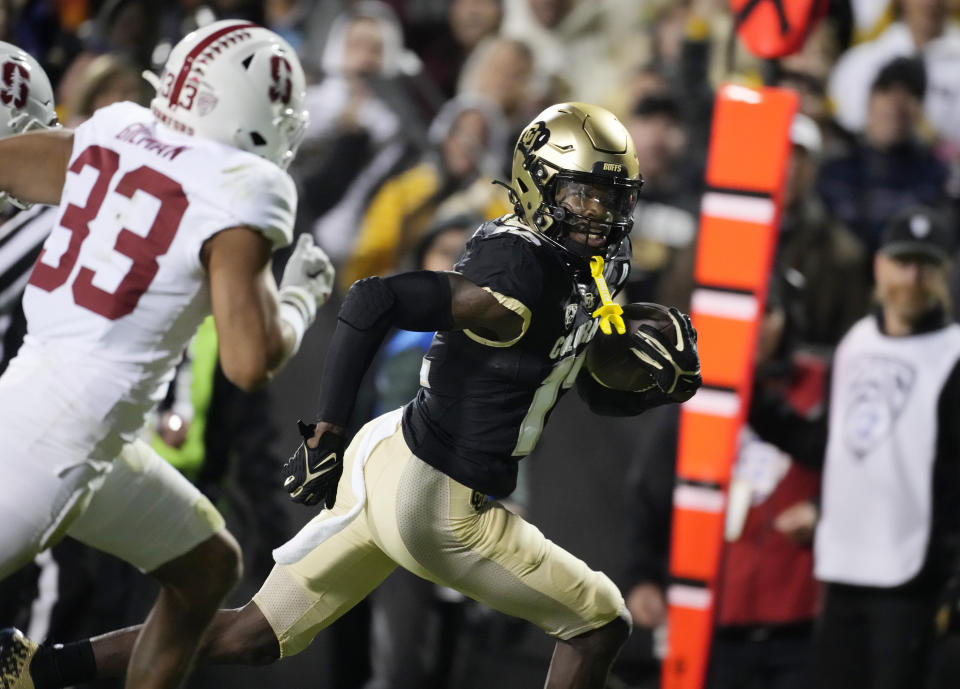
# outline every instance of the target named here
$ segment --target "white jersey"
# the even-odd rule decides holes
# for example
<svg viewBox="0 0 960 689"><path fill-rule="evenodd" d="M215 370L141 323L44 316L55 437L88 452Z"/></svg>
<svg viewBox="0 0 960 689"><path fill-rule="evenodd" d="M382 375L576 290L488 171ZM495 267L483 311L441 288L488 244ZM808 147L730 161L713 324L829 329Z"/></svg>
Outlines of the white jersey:
<svg viewBox="0 0 960 689"><path fill-rule="evenodd" d="M829 430L821 502L822 515L817 528L815 546L815 576L822 581L862 586L891 587L901 585L920 572L930 539L933 510L933 477L939 431L938 405L944 385L960 357L960 325L952 324L934 331L903 337L889 337L879 330L876 317L870 315L854 325L836 349L831 387Z"/></svg>
<svg viewBox="0 0 960 689"><path fill-rule="evenodd" d="M88 430L83 445L92 448L106 437L130 441L165 388L188 340L211 308L206 273L201 261L201 247L208 238L227 227L248 226L261 231L276 248L291 242L297 194L291 178L275 165L255 155L205 139L178 134L157 123L149 110L129 102L105 107L77 129L56 224L33 271L23 301L29 332L18 358L20 371L40 367L45 373L37 383L52 388L41 394L57 397L63 409L76 409L64 423L97 420L95 432ZM0 405L9 406L9 401L0 394Z"/></svg>

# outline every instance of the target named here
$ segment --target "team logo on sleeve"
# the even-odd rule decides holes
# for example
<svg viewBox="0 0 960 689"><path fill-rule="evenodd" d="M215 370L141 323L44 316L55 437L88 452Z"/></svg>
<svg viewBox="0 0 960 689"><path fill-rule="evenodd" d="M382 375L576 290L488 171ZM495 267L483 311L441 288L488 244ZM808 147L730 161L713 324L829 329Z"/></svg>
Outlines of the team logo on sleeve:
<svg viewBox="0 0 960 689"><path fill-rule="evenodd" d="M880 443L891 434L910 397L916 378L916 372L910 364L901 360L878 356L866 356L859 359L848 381L850 392L848 406L843 412L845 420L844 429L844 440L848 448L856 457L863 459Z"/></svg>
<svg viewBox="0 0 960 689"><path fill-rule="evenodd" d="M284 57L280 55L271 55L271 73L272 83L269 90L269 96L271 101L276 102L281 102L287 106L290 102L292 91L292 79L291 81L292 68L288 60Z"/></svg>
<svg viewBox="0 0 960 689"><path fill-rule="evenodd" d="M488 501L485 494L474 489L471 494L470 503L474 510L479 512L485 507Z"/></svg>
<svg viewBox="0 0 960 689"><path fill-rule="evenodd" d="M26 68L22 64L12 61L5 61L0 69L0 78L2 78L2 87L0 87L0 100L3 104L20 110L26 105L29 94L29 74Z"/></svg>

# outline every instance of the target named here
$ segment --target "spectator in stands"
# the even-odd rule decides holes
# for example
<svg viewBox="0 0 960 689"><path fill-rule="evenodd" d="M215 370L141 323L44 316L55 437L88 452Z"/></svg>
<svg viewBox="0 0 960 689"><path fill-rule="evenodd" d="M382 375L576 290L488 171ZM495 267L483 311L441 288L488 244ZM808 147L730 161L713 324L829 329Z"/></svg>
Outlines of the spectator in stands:
<svg viewBox="0 0 960 689"><path fill-rule="evenodd" d="M822 144L821 159L826 160L845 154L855 144L856 138L837 124L832 115L830 105L826 95L825 81L812 72L795 69L784 60L772 65L768 82L773 86L794 91L798 98L798 112L812 119L820 129Z"/></svg>
<svg viewBox="0 0 960 689"><path fill-rule="evenodd" d="M818 590L812 574L811 541L816 514L809 501L817 494L826 430L822 415L822 398L825 391L825 363L797 353L802 318L795 288L781 274L774 274L757 350L754 390L748 422L742 432L729 493L724 545L716 594L716 621L706 687L710 689L809 689L808 670ZM677 409L658 410L660 423L636 454L644 460L630 476L627 604L636 624L653 628L663 623L666 611L665 597L677 435Z"/></svg>
<svg viewBox="0 0 960 689"><path fill-rule="evenodd" d="M857 44L873 40L885 30L893 22L898 0L853 0L850 2L852 43Z"/></svg>
<svg viewBox="0 0 960 689"><path fill-rule="evenodd" d="M151 67L151 54L158 39L159 19L163 11L162 5L144 0L112 0L101 5L96 20L91 46L98 52L109 52L119 55L141 68Z"/></svg>
<svg viewBox="0 0 960 689"><path fill-rule="evenodd" d="M410 132L416 130L417 120L403 122L395 101L385 96L395 82L403 52L402 38L397 20L390 7L374 0L365 0L348 7L331 25L323 55L324 80L307 90L307 106L310 113L310 123L299 158L305 162L296 169L303 185L301 221L310 224L316 241L336 263L341 264L350 253L367 203L384 179L401 169L409 152Z"/></svg>
<svg viewBox="0 0 960 689"><path fill-rule="evenodd" d="M457 214L474 213L488 220L507 213L511 208L505 194L490 182L498 175L504 164L503 153L507 145L505 125L496 108L478 97L458 97L445 105L432 124L430 130L431 147L420 164L386 181L372 200L361 224L354 252L341 273L341 287L347 287L358 279L374 275L386 275L397 270L399 261L422 237L430 222Z"/></svg>
<svg viewBox="0 0 960 689"><path fill-rule="evenodd" d="M832 114L832 108L827 96L826 87L827 81L839 55L840 47L844 42L840 32L844 29L839 22L828 16L813 31L799 52L769 62L765 81L771 85L792 90L798 94L798 111L814 120L820 129L823 141L823 157L828 158L843 152L853 139L853 135L837 123Z"/></svg>
<svg viewBox="0 0 960 689"><path fill-rule="evenodd" d="M870 299L871 282L868 257L862 242L828 212L815 192L822 148L822 137L816 122L803 114L796 114L790 132L792 146L788 164L776 257L780 270L792 270L806 285L801 299L806 344L832 349L851 325L866 312Z"/></svg>
<svg viewBox="0 0 960 689"><path fill-rule="evenodd" d="M477 46L463 66L457 89L458 96L479 96L487 99L497 106L505 118L511 134L517 133L539 109L544 92L544 85L539 82L532 53L526 43L519 40L497 37L487 39ZM515 137L511 136L509 140L514 141Z"/></svg>
<svg viewBox="0 0 960 689"><path fill-rule="evenodd" d="M502 0L451 0L446 10L443 24L431 24L429 33L423 30L417 51L423 62L426 75L430 78L445 100L451 98L456 94L457 83L464 63L478 45L486 39L496 35L500 26L503 13Z"/></svg>
<svg viewBox="0 0 960 689"><path fill-rule="evenodd" d="M111 54L103 54L83 63L83 68L77 72L75 88L66 107L66 127L74 127L87 119L98 109L115 102L128 101L139 103L148 103L151 96L148 85L135 66L119 57Z"/></svg>
<svg viewBox="0 0 960 689"><path fill-rule="evenodd" d="M305 0L269 0L263 3L264 16L263 21L265 26L282 36L300 54L307 39L308 28L307 22L313 4Z"/></svg>
<svg viewBox="0 0 960 689"><path fill-rule="evenodd" d="M632 233L633 253L632 271L627 286L627 301L661 301L660 278L671 269L677 252L691 247L696 237L700 198L698 181L690 178L681 161L687 142L679 104L669 92L661 91L646 95L637 102L626 125L634 141L644 183L635 215L636 222Z"/></svg>
<svg viewBox="0 0 960 689"><path fill-rule="evenodd" d="M565 99L595 103L606 106L617 106L619 93L635 65L643 59L642 28L649 3L599 2L587 0L504 0L503 35L523 41L530 46L538 69L552 81Z"/></svg>
<svg viewBox="0 0 960 689"><path fill-rule="evenodd" d="M913 206L894 216L885 229L874 263L879 308L855 324L837 348L830 394L829 432L822 487L822 515L816 530L815 573L827 585L816 641L817 688L824 689L912 689L923 686L931 640L936 601L950 574L956 571L960 539L958 458L960 454L960 326L952 323L947 284L954 239L945 222L928 208Z"/></svg>
<svg viewBox="0 0 960 689"><path fill-rule="evenodd" d="M670 83L663 71L654 62L647 62L637 67L633 72L627 86L624 90L626 101L624 108L629 116L630 110L646 96L670 91Z"/></svg>
<svg viewBox="0 0 960 689"><path fill-rule="evenodd" d="M946 201L947 169L936 159L929 146L920 141L919 132L924 94L927 90L926 72L922 61L917 58L896 58L880 71L870 88L867 118L862 136L847 154L823 163L817 189L831 212L862 240L871 254L876 251L882 229L888 219L907 204L920 203L935 207L943 205Z"/></svg>
<svg viewBox="0 0 960 689"><path fill-rule="evenodd" d="M864 313L869 302L870 284L868 256L861 242L834 217L827 210L814 191L817 182L822 140L816 122L802 114L797 114L790 129L791 149L784 192L776 257L778 269L804 287L800 300L806 344L829 350L837 343L850 324ZM682 307L688 303L692 292L695 247L692 243L678 250L660 280L656 300Z"/></svg>
<svg viewBox="0 0 960 689"><path fill-rule="evenodd" d="M948 0L899 0L901 17L873 40L853 47L841 56L830 78L828 89L839 123L854 132L864 131L868 126L871 95L869 88L885 65L897 57L920 56L925 64L929 84L923 103L927 119L940 135L960 145L960 81L956 78L960 71L960 28L950 22Z"/></svg>

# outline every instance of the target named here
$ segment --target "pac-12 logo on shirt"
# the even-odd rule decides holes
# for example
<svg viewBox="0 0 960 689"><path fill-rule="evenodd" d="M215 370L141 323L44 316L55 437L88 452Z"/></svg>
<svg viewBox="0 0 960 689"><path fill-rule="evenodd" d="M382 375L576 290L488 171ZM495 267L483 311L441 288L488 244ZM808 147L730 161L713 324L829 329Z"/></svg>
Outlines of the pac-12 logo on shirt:
<svg viewBox="0 0 960 689"><path fill-rule="evenodd" d="M289 62L285 57L278 55L271 55L271 73L272 83L269 90L269 96L271 101L275 102L279 101L286 105L289 104L292 92L292 79L291 81L292 68Z"/></svg>
<svg viewBox="0 0 960 689"><path fill-rule="evenodd" d="M861 460L892 432L897 420L908 402L916 379L916 372L908 362L881 356L864 356L857 361L848 382L850 389L848 407L844 411L844 440L849 450Z"/></svg>
<svg viewBox="0 0 960 689"><path fill-rule="evenodd" d="M0 78L2 78L2 87L0 87L0 100L4 105L11 106L17 109L21 109L26 105L29 94L29 72L21 63L7 60L0 69Z"/></svg>

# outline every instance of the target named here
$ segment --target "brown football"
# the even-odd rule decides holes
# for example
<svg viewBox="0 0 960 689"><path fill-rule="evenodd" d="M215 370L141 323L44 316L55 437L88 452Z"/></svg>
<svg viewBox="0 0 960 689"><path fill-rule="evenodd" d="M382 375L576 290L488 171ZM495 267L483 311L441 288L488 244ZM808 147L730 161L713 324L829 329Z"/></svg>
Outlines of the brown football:
<svg viewBox="0 0 960 689"><path fill-rule="evenodd" d="M638 302L623 306L623 317L626 327L626 333L622 335L617 334L615 329L611 335L605 335L599 330L587 348L585 362L588 371L604 386L612 389L624 391L640 391L655 385L646 365L631 352L632 343L629 334L635 331L642 325L648 325L664 334L666 340L675 346L677 337L676 329L666 306L654 303Z"/></svg>

